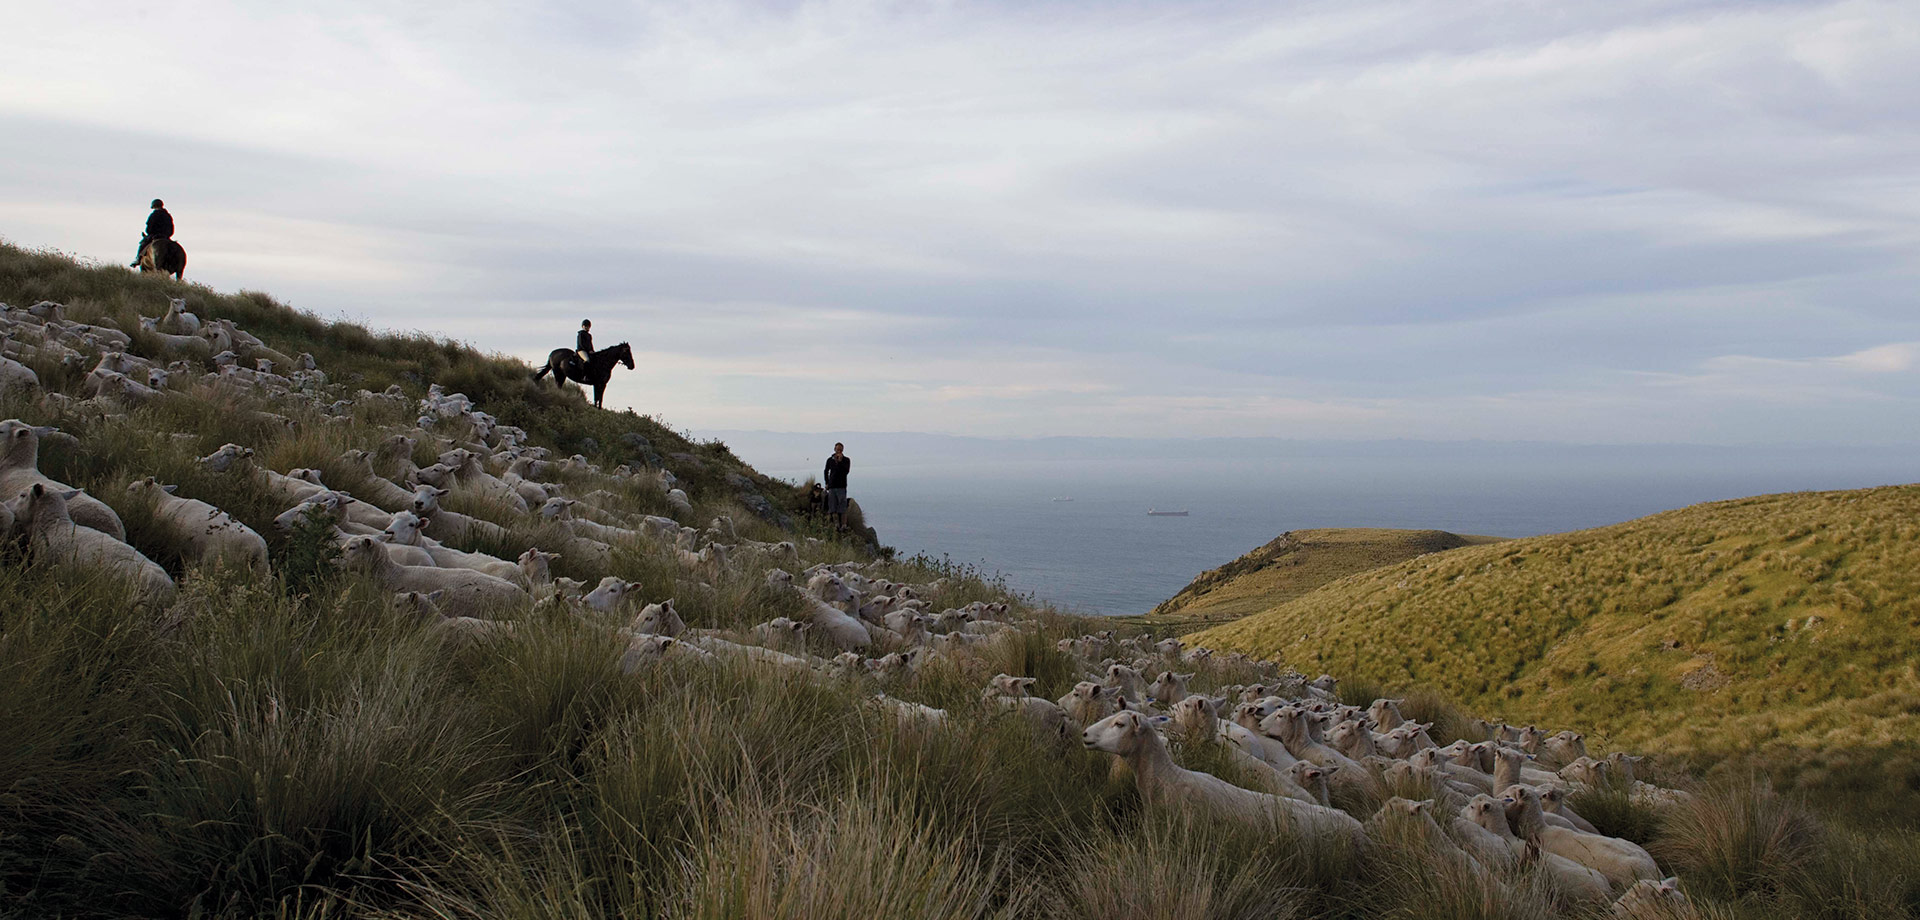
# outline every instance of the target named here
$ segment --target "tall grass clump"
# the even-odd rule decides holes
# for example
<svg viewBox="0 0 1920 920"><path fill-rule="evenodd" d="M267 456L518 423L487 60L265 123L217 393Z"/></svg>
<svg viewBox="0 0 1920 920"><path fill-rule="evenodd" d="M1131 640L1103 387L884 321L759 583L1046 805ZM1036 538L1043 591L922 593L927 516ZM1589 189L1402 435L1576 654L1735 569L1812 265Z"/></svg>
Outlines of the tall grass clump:
<svg viewBox="0 0 1920 920"><path fill-rule="evenodd" d="M826 795L759 785L760 794L742 796L722 805L683 864L678 889L664 916L689 920L740 920L781 917L858 920L887 917L957 920L1028 917L1023 897L1004 898L998 880L999 866L981 864L962 840L924 834L925 816L874 789L836 790Z"/></svg>
<svg viewBox="0 0 1920 920"><path fill-rule="evenodd" d="M1313 904L1312 893L1303 888L1295 855L1298 842L1280 828L1248 829L1184 812L1147 812L1137 824L1076 844L1062 867L1063 884L1050 895L1045 916L1067 920L1284 920L1307 915Z"/></svg>
<svg viewBox="0 0 1920 920"><path fill-rule="evenodd" d="M1751 776L1698 791L1691 801L1673 808L1649 850L1681 872L1693 888L1720 899L1772 899L1802 883L1819 855L1822 840L1821 825L1798 799L1777 794L1765 779Z"/></svg>

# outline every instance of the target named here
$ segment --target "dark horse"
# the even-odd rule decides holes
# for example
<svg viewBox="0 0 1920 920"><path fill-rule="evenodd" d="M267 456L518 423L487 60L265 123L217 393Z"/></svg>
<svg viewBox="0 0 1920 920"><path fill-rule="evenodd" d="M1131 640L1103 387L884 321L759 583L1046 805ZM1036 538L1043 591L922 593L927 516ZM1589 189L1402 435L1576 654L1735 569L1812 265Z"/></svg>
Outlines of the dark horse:
<svg viewBox="0 0 1920 920"><path fill-rule="evenodd" d="M636 367L629 344L623 343L593 352L583 367L575 351L568 349L556 349L551 352L546 365L534 374L534 379L539 380L550 372L554 374L558 386L564 387L569 378L593 386L593 405L601 408L604 392L616 361L631 370Z"/></svg>
<svg viewBox="0 0 1920 920"><path fill-rule="evenodd" d="M140 271L143 273L155 271L174 275L176 279L181 279L187 262L186 254L183 247L171 239L153 240L142 250L140 256Z"/></svg>

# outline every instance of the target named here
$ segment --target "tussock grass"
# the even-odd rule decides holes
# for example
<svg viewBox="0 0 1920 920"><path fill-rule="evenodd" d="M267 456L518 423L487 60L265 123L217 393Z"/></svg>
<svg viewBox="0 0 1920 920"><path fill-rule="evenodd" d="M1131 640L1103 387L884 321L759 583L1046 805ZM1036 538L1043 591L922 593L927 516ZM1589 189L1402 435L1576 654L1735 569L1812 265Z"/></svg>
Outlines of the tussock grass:
<svg viewBox="0 0 1920 920"><path fill-rule="evenodd" d="M1651 848L1660 858L1684 871L1688 879L1703 893L1726 899L1776 897L1796 886L1804 885L1822 847L1820 824L1801 802L1778 794L1763 779L1751 778L1701 791L1691 802L1671 810Z"/></svg>
<svg viewBox="0 0 1920 920"><path fill-rule="evenodd" d="M1211 647L1280 659L1308 674L1327 671L1341 676L1344 691L1361 684L1431 688L1468 711L1510 722L1583 730L1594 751L1626 750L1684 760L1695 769L1724 764L1730 775L1756 769L1828 808L1853 809L1855 819L1910 823L1920 815L1920 782L1911 740L1920 729L1919 635L1911 627L1920 614L1920 485L1850 491L1783 494L1699 505L1593 530L1457 548L1341 579L1244 619L1189 637Z"/></svg>
<svg viewBox="0 0 1920 920"><path fill-rule="evenodd" d="M180 577L179 598L163 612L135 613L126 586L98 573L40 568L16 545L0 547L0 917L552 918L557 917L1499 917L1580 916L1529 875L1490 890L1426 853L1317 847L1278 827L1257 827L1147 804L1115 763L979 699L993 673L1032 676L1050 699L1084 676L1055 641L1117 624L1063 615L1008 591L1004 582L943 559L888 559L875 575L926 584L934 607L1009 602L1036 627L935 661L905 678L828 681L734 663L663 662L632 676L618 673L620 614L595 619L545 607L510 614L511 633L461 643L393 613L387 591L326 564L326 529L274 530L279 505L245 477L209 473L195 459L230 441L250 445L267 467L318 466L336 487L356 484L338 454L377 445L383 424L411 425L413 405L373 403L349 425L250 395L194 387L121 416L0 400L6 416L62 426L81 446L48 445L42 468L116 506L134 544ZM338 383L377 391L396 383L412 398L437 380L563 454L673 469L694 499L694 527L723 514L750 540L800 539L798 565L882 557L867 535L844 540L807 521L762 520L745 511L741 482L792 514L800 492L749 470L720 443L691 443L651 418L585 410L576 395L529 385L524 365L420 334L383 335L289 309L263 294L231 295L0 245L0 300L56 299L83 321L158 313L172 295L203 316L232 318L288 354L311 350ZM1685 820L1663 819L1651 840L1715 916L1914 917L1920 898L1920 845L1911 834L1822 829L1806 809L1751 787L1709 785ZM690 572L673 553L621 543L606 571L640 583L644 600L674 599L691 626L732 629L801 611L793 595L767 589L759 565L728 572ZM185 566L123 485L146 474L225 509L269 539L274 574ZM551 525L491 503L454 498L450 506L503 524L507 538L459 545L507 558L560 537ZM1854 562L1760 554L1752 594ZM1257 678L1245 663L1158 659L1204 692ZM606 487L626 515L669 511L654 489L560 473L572 485ZM947 709L945 728L905 725L869 698L877 691ZM1356 703L1412 682L1328 663ZM1405 711L1449 736L1462 717L1444 696L1411 694ZM1591 817L1629 836L1648 833L1649 815L1596 799ZM1218 745L1174 746L1179 761L1242 782ZM1904 711L1897 687L1868 698L1878 718ZM79 373L52 366L42 378L70 391ZM600 568L562 559L560 574L600 575ZM1856 595L1875 610L1895 608L1898 597ZM1850 766L1808 764L1838 777ZM1374 802L1346 803L1362 818Z"/></svg>
<svg viewBox="0 0 1920 920"><path fill-rule="evenodd" d="M1067 886L1054 895L1049 917L1084 920L1262 920L1306 916L1312 893L1303 890L1291 857L1280 844L1286 837L1252 833L1179 815L1161 814L1144 818L1132 833L1104 838L1077 848L1066 867Z"/></svg>

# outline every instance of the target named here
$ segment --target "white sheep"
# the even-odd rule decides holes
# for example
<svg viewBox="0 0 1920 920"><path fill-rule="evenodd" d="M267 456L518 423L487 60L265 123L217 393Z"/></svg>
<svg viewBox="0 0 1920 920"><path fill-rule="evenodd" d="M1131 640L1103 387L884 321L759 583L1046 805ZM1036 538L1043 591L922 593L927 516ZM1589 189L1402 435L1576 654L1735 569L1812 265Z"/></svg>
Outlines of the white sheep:
<svg viewBox="0 0 1920 920"><path fill-rule="evenodd" d="M11 358L0 354L0 393L12 390L35 392L41 390L41 383L37 374L30 368Z"/></svg>
<svg viewBox="0 0 1920 920"><path fill-rule="evenodd" d="M1431 800L1411 800L1395 797L1388 800L1365 825L1369 833L1384 842L1402 842L1416 846L1475 878L1483 890L1494 890L1498 884L1486 867L1444 833L1434 817L1435 802Z"/></svg>
<svg viewBox="0 0 1920 920"><path fill-rule="evenodd" d="M40 438L58 432L56 428L31 426L16 419L0 422L0 476L0 496L15 497L36 484L44 484L49 491L64 493L72 491L77 493L63 504L75 523L121 540L125 540L125 530L118 516L110 507L86 494L42 474L38 469Z"/></svg>
<svg viewBox="0 0 1920 920"><path fill-rule="evenodd" d="M1080 681L1065 695L1056 701L1071 721L1083 728L1112 714L1116 709L1119 699L1118 691L1114 688L1090 681Z"/></svg>
<svg viewBox="0 0 1920 920"><path fill-rule="evenodd" d="M1627 889L1612 906L1611 916L1619 920L1688 920L1697 916L1687 898L1681 891L1677 876L1659 880L1639 880Z"/></svg>
<svg viewBox="0 0 1920 920"><path fill-rule="evenodd" d="M441 589L446 591L442 604L449 614L457 616L477 616L506 606L524 608L532 602L527 592L511 582L468 569L449 569L399 565L392 561L374 538L362 536L347 540L339 562L343 569L369 574L386 590L428 592Z"/></svg>
<svg viewBox="0 0 1920 920"><path fill-rule="evenodd" d="M425 533L432 538L445 542L466 542L478 539L504 543L510 537L505 528L493 522L441 508L438 500L448 494L449 490L428 485L416 486L411 511L426 522ZM565 551L571 556L580 554L577 548L570 547Z"/></svg>
<svg viewBox="0 0 1920 920"><path fill-rule="evenodd" d="M535 548L530 548L518 557L517 562L522 574L520 581L529 586L550 585L553 581L551 563L556 560L562 558L562 554L545 552Z"/></svg>
<svg viewBox="0 0 1920 920"><path fill-rule="evenodd" d="M635 634L630 640L628 647L619 662L619 667L623 675L635 674L651 663L667 657L681 657L693 660L711 660L715 657L712 652L674 637L651 634Z"/></svg>
<svg viewBox="0 0 1920 920"><path fill-rule="evenodd" d="M806 648L806 637L812 628L812 624L793 620L787 617L782 616L751 627L750 634L755 642L765 647L793 653L804 653Z"/></svg>
<svg viewBox="0 0 1920 920"><path fill-rule="evenodd" d="M1317 796L1302 782L1299 772L1280 769L1248 752L1240 746L1227 742L1223 735L1232 725L1218 719L1218 707L1225 702L1224 698L1210 698L1199 695L1189 695L1170 707L1171 725L1191 744L1222 744L1227 759L1244 773L1258 780L1267 792L1305 802L1322 805L1328 804L1324 795Z"/></svg>
<svg viewBox="0 0 1920 920"><path fill-rule="evenodd" d="M1643 879L1658 880L1662 877L1654 860L1643 848L1626 840L1585 833L1551 825L1545 819L1539 792L1531 787L1515 784L1506 788L1501 799L1516 835L1537 845L1543 850L1569 859L1595 870L1623 888Z"/></svg>
<svg viewBox="0 0 1920 920"><path fill-rule="evenodd" d="M451 643L462 644L513 634L512 622L464 616L450 616L439 607L447 592L441 589L425 593L417 591L398 592L394 597L394 606L400 611Z"/></svg>
<svg viewBox="0 0 1920 920"><path fill-rule="evenodd" d="M297 505L318 494L329 491L324 485L295 476L282 474L253 463L254 450L230 442L206 457L200 458L200 463L212 472L252 479L275 501L288 506Z"/></svg>
<svg viewBox="0 0 1920 920"><path fill-rule="evenodd" d="M641 633L677 637L686 631L687 627L675 608L673 598L662 602L649 604L635 617L632 628Z"/></svg>
<svg viewBox="0 0 1920 920"><path fill-rule="evenodd" d="M1145 704L1147 697L1147 689L1145 679L1138 670L1129 666L1116 663L1108 666L1103 674L1103 680L1106 685L1115 688L1123 699L1135 704Z"/></svg>
<svg viewBox="0 0 1920 920"><path fill-rule="evenodd" d="M1335 787L1349 787L1377 799L1385 797L1386 789L1377 777L1358 763L1328 746L1318 735L1318 715L1291 706L1278 709L1260 721L1261 734L1280 741L1295 758L1311 761L1322 767L1340 767L1328 777Z"/></svg>
<svg viewBox="0 0 1920 920"><path fill-rule="evenodd" d="M609 575L602 578L598 585L581 599L587 608L604 613L616 612L629 595L640 587L638 583L625 581L616 576Z"/></svg>
<svg viewBox="0 0 1920 920"><path fill-rule="evenodd" d="M1463 817L1487 831L1504 845L1517 861L1536 860L1558 889L1573 899L1605 902L1611 900L1611 888L1605 875L1574 861L1537 847L1514 833L1501 802L1488 795L1476 795L1462 810Z"/></svg>
<svg viewBox="0 0 1920 920"><path fill-rule="evenodd" d="M187 336L197 335L202 327L202 322L195 314L185 311L186 300L182 298L170 298L167 312L156 320L158 326L166 333Z"/></svg>
<svg viewBox="0 0 1920 920"><path fill-rule="evenodd" d="M824 636L842 651L852 651L866 648L873 644L873 634L865 623L826 602L807 596L802 600L807 609L806 618L814 627L817 634Z"/></svg>
<svg viewBox="0 0 1920 920"><path fill-rule="evenodd" d="M341 454L340 461L360 475L362 480L358 497L388 512L411 510L415 493L380 475L373 468L373 455L366 450L354 449Z"/></svg>
<svg viewBox="0 0 1920 920"><path fill-rule="evenodd" d="M141 329L158 343L162 351L171 356L187 356L205 359L211 355L210 347L204 339L192 334L174 334L160 329L155 318L143 316L139 321Z"/></svg>
<svg viewBox="0 0 1920 920"><path fill-rule="evenodd" d="M222 559L247 565L261 571L268 569L268 547L261 536L222 510L208 503L174 495L177 486L160 484L152 476L130 482L127 488L130 495L154 503L153 521L180 546L182 558L188 562L205 565Z"/></svg>
<svg viewBox="0 0 1920 920"><path fill-rule="evenodd" d="M75 522L70 515L68 503L79 495L78 490L56 490L44 482L35 482L26 490L25 519L29 540L36 557L55 565L89 571L109 572L134 582L143 602L158 607L166 606L174 598L175 586L165 570L119 539Z"/></svg>
<svg viewBox="0 0 1920 920"><path fill-rule="evenodd" d="M1179 674L1168 670L1161 672L1148 687L1149 698L1164 705L1176 701L1184 699L1188 696L1188 683L1194 675L1193 673Z"/></svg>
<svg viewBox="0 0 1920 920"><path fill-rule="evenodd" d="M1242 788L1205 773L1188 770L1175 764L1147 716L1135 711L1121 711L1090 726L1083 731L1084 746L1116 755L1130 766L1143 797L1154 807L1183 807L1215 814L1229 819L1265 823L1277 821L1304 831L1308 836L1324 840L1344 840L1359 848L1364 836L1360 822L1337 810Z"/></svg>
<svg viewBox="0 0 1920 920"><path fill-rule="evenodd" d="M744 645L712 636L701 636L692 640L694 644L715 654L743 659L753 662L771 664L797 673L812 674L816 666L814 660L755 645Z"/></svg>
<svg viewBox="0 0 1920 920"><path fill-rule="evenodd" d="M410 511L403 511L391 516L390 522L383 532L390 543L421 548L430 559L432 565L444 568L462 568L480 572L519 584L524 588L532 587L519 562L512 562L483 553L467 552L448 547L424 535L425 521Z"/></svg>

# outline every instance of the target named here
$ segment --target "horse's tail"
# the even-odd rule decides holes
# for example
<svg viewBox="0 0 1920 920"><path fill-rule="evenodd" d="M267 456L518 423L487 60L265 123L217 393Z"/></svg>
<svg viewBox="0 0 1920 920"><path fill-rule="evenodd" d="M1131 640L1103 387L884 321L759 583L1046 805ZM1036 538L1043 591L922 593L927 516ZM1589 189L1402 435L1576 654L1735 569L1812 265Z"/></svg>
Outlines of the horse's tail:
<svg viewBox="0 0 1920 920"><path fill-rule="evenodd" d="M552 370L551 361L546 365L542 366L533 376L533 380L537 381L542 379Z"/></svg>

